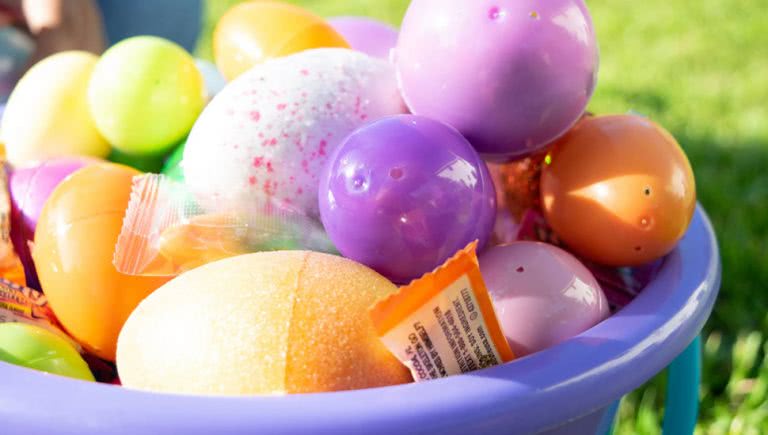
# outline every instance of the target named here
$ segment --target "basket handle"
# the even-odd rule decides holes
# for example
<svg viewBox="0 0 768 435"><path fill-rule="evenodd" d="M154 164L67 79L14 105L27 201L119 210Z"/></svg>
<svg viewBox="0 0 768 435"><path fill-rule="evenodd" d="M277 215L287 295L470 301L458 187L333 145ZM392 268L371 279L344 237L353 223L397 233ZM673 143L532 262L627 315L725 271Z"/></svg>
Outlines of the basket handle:
<svg viewBox="0 0 768 435"><path fill-rule="evenodd" d="M667 389L665 403L665 411L663 429L663 434L693 434L698 416L699 396L699 387L701 379L701 337L699 336L668 366L667 381Z"/></svg>
<svg viewBox="0 0 768 435"><path fill-rule="evenodd" d="M698 395L701 378L701 337L697 336L693 341L667 368L667 383L665 403L665 411L663 425L663 435L678 435L693 434L697 420L699 403ZM610 406L606 414L610 420L604 420L598 432L610 435L614 433L615 420L619 405L619 400Z"/></svg>

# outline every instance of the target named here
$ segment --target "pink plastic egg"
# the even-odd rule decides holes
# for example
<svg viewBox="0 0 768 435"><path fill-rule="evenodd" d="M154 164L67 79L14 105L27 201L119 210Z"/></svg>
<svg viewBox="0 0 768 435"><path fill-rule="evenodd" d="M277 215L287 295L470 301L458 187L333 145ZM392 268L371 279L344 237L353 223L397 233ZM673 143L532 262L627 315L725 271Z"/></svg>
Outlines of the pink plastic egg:
<svg viewBox="0 0 768 435"><path fill-rule="evenodd" d="M537 242L517 242L509 245L494 247L482 254L479 260L482 274L492 298L496 312L506 337L516 355L525 356L545 349L586 331L609 316L609 308L606 298L597 281L590 271L573 256L560 248Z"/></svg>
<svg viewBox="0 0 768 435"><path fill-rule="evenodd" d="M33 240L37 222L44 204L57 185L72 173L91 163L99 161L95 159L72 157L65 157L45 161L36 165L14 169L9 175L9 188L12 206L11 225L11 236L14 247L20 258L24 267L28 286L34 288L40 288L28 246L28 242Z"/></svg>
<svg viewBox="0 0 768 435"><path fill-rule="evenodd" d="M437 119L455 127L487 158L510 161L541 149L568 130L582 115L595 88L598 62L598 51L592 21L583 0L412 0L402 24L395 57L399 80L404 97L412 113Z"/></svg>

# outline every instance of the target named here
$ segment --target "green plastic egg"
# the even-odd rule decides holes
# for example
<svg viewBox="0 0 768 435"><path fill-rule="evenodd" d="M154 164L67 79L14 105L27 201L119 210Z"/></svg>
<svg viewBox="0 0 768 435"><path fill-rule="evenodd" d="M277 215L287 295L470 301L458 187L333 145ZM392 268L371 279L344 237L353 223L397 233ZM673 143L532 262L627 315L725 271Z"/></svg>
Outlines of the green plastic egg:
<svg viewBox="0 0 768 435"><path fill-rule="evenodd" d="M41 327L19 323L1 323L0 328L0 360L17 365L41 371L77 379L91 381L95 380L87 364L76 350L63 338Z"/></svg>
<svg viewBox="0 0 768 435"><path fill-rule="evenodd" d="M108 158L109 161L129 166L143 172L157 173L162 169L165 156L164 154L158 154L136 155L123 152L117 149L113 149Z"/></svg>
<svg viewBox="0 0 768 435"><path fill-rule="evenodd" d="M183 168L181 164L183 159L186 142L186 140L180 144L167 159L162 170L162 173L172 180L180 182L184 182L184 177Z"/></svg>
<svg viewBox="0 0 768 435"><path fill-rule="evenodd" d="M95 67L88 88L88 101L91 114L99 131L117 150L132 155L156 155L168 150L186 136L203 108L206 100L206 92L203 78L190 54L173 42L153 36L139 36L126 39L107 50Z"/></svg>

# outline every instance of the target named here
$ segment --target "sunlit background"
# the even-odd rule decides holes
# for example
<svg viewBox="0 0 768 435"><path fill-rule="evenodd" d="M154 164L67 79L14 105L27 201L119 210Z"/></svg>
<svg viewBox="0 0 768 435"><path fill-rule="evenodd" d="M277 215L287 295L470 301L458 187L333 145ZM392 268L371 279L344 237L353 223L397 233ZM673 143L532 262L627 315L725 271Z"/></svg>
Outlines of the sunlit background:
<svg viewBox="0 0 768 435"><path fill-rule="evenodd" d="M690 157L697 177L699 199L713 220L719 239L723 265L723 284L716 308L703 333L704 352L700 415L697 434L768 434L768 252L768 0L585 0L591 10L601 50L600 80L589 110L597 114L635 112L649 117L673 132ZM660 434L664 410L665 379L663 374L622 402L617 434ZM323 16L367 15L398 26L410 0L284 0L307 8ZM205 0L206 8L204 30L196 51L198 56L211 59L210 39L217 20L229 7L243 0ZM19 43L18 29L6 25L4 36L20 57L29 41ZM113 14L121 19L127 0L99 0L112 6ZM0 74L0 101L11 89L16 80L4 80ZM173 15L179 25L195 21L177 14ZM0 73L13 65L7 62L0 64ZM167 0L148 3L156 7Z"/></svg>

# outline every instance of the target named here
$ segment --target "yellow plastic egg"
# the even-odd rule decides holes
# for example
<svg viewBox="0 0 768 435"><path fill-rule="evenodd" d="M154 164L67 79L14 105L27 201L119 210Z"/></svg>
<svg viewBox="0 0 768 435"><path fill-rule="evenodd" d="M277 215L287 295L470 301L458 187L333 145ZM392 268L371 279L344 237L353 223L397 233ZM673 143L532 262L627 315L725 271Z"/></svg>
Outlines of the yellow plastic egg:
<svg viewBox="0 0 768 435"><path fill-rule="evenodd" d="M98 57L90 53L79 51L68 51L51 56L38 63L27 72L17 85L10 97L2 121L2 138L5 143L8 160L16 166L53 157L72 155L82 155L106 158L110 150L108 142L98 131L88 109L87 98L88 83Z"/></svg>
<svg viewBox="0 0 768 435"><path fill-rule="evenodd" d="M275 57L285 56L309 49L318 48L349 48L349 44L332 26L319 17L297 6L280 2L266 1L252 1L236 5L225 13L216 26L213 43L215 60L218 67L227 80L232 80L255 65Z"/></svg>

